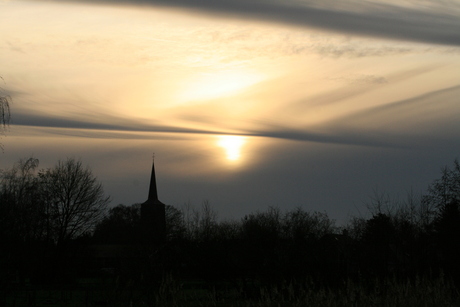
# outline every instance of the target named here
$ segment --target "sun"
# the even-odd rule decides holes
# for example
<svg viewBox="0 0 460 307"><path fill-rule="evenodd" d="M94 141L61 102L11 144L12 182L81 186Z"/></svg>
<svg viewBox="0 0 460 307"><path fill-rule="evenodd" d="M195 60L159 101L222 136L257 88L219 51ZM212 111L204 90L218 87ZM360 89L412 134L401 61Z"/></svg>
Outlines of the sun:
<svg viewBox="0 0 460 307"><path fill-rule="evenodd" d="M225 150L227 160L234 161L236 161L240 159L241 153L241 149L242 145L246 142L245 137L229 135L225 135L227 136L219 136L219 141L218 139L217 145L221 147Z"/></svg>

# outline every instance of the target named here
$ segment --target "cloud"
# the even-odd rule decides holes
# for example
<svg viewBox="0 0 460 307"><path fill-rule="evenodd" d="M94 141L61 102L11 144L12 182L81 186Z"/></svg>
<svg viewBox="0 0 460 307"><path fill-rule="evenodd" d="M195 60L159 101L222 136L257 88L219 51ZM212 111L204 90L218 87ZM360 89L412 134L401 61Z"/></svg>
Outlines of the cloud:
<svg viewBox="0 0 460 307"><path fill-rule="evenodd" d="M266 122L257 130L251 130L248 134L274 138L321 143L353 145L360 146L394 148L406 148L424 146L431 146L441 140L459 136L460 126L458 119L460 115L457 106L460 93L460 85L442 89L418 95L409 99L391 102L375 107L371 107L321 124L313 127L307 127L296 129L285 126L270 124Z"/></svg>
<svg viewBox="0 0 460 307"><path fill-rule="evenodd" d="M460 126L458 119L460 112L457 106L460 93L460 85L456 85L451 87L429 92L404 100L387 103L383 105L371 107L340 118L324 124L324 126L335 131L354 131L361 134L394 136L399 138L408 144L414 144L418 143L432 144L434 140L445 138L458 137L458 133ZM432 138L432 142L427 141Z"/></svg>
<svg viewBox="0 0 460 307"><path fill-rule="evenodd" d="M344 1L339 4L335 2L305 1L283 1L279 0L269 1L245 0L141 0L94 0L85 2L95 3L148 5L188 10L205 13L218 14L225 17L234 17L281 23L295 26L316 28L341 33L374 37L456 46L460 46L460 29L459 6L454 3L447 4L443 7L435 4L423 7L397 6L380 2L362 1L358 2Z"/></svg>
<svg viewBox="0 0 460 307"><path fill-rule="evenodd" d="M6 42L8 49L10 49L12 51L22 53L26 53L21 47L14 44L8 41Z"/></svg>
<svg viewBox="0 0 460 307"><path fill-rule="evenodd" d="M131 121L124 118L118 118L114 116L105 115L102 123L100 117L98 120L84 119L73 119L65 117L60 117L44 114L32 114L25 112L15 113L13 124L11 125L41 127L54 128L75 129L76 133L81 134L81 129L101 131L130 132L159 132L180 133L209 134L227 134L224 132L218 131L197 129L182 127L159 125L151 125L143 124L133 120ZM105 122L124 122L124 125L104 123ZM107 133L102 133L103 137L107 137ZM100 135L96 131L95 136Z"/></svg>
<svg viewBox="0 0 460 307"><path fill-rule="evenodd" d="M460 93L460 85L422 94L405 100L389 102L383 105L370 107L314 126L301 125L296 127L267 119L257 121L241 119L234 124L239 130L232 129L233 126L221 119L215 117L202 115L178 115L182 124L169 125L159 121L143 121L133 118L123 118L112 115L95 112L92 116L56 115L21 109L15 111L12 123L12 129L16 126L40 127L44 132L53 134L92 138L117 139L158 139L158 133L168 133L168 138L175 139L186 134L205 135L217 135L230 134L230 131L237 131L239 135L325 144L336 144L382 148L405 148L429 146L439 140L451 137L457 138L460 127L457 120L460 115L458 111L457 104ZM376 78L370 76L371 81Z"/></svg>
<svg viewBox="0 0 460 307"><path fill-rule="evenodd" d="M372 57L376 57L396 55L406 54L414 51L406 47L391 46L387 46L383 45L370 47L365 44L356 43L354 44L346 43L334 44L328 43L330 44L322 44L321 43L310 46L310 49L314 52L326 57L338 58L342 57L353 58ZM299 50L303 50L301 47Z"/></svg>
<svg viewBox="0 0 460 307"><path fill-rule="evenodd" d="M390 84L397 84L414 78L418 76L426 74L435 70L441 66L439 65L426 65L415 68L397 71L386 76L368 75L351 75L332 77L328 79L333 80L348 82L346 86L325 93L321 93L308 99L303 99L299 101L291 102L289 106L285 106L277 112L289 114L290 115L297 114L305 112L312 107L322 107L339 103L364 94L386 85Z"/></svg>
<svg viewBox="0 0 460 307"><path fill-rule="evenodd" d="M397 140L384 137L385 138L377 138L371 134L367 133L357 133L354 131L335 131L334 133L310 131L306 128L302 129L290 129L286 127L274 126L267 125L266 130L256 131L251 131L251 135L289 140L313 142L318 143L340 144L362 146L379 147L396 148L405 147L405 145Z"/></svg>
<svg viewBox="0 0 460 307"><path fill-rule="evenodd" d="M88 119L82 120L51 116L44 114L30 114L22 112L15 114L13 125L46 128L46 132L52 134L92 138L137 139L156 139L157 135L145 133L170 133L170 138L176 139L178 136L186 134L209 135L220 135L231 134L225 129L218 130L206 129L195 129L187 127L144 124L137 122L110 116L106 116L104 121L109 122L124 122L123 125L101 123L101 119L92 121ZM341 144L376 147L401 147L402 143L392 139L380 139L368 134L361 134L342 132L335 132L331 133L315 131L307 128L295 129L288 127L270 123L266 121L263 123L259 123L258 128L246 129L242 128L239 135L257 137L264 137L278 139L313 142L318 143Z"/></svg>

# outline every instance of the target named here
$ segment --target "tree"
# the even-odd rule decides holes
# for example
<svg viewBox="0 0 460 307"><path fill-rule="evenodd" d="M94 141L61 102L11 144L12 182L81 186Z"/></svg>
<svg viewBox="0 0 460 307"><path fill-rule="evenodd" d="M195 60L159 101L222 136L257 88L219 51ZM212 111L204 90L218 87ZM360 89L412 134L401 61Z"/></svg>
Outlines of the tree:
<svg viewBox="0 0 460 307"><path fill-rule="evenodd" d="M365 261L367 266L371 271L370 273L382 276L388 273L391 257L393 252L390 246L394 245L395 238L395 228L390 216L383 213L378 213L366 222L366 226L363 235L362 241L365 246L364 251Z"/></svg>
<svg viewBox="0 0 460 307"><path fill-rule="evenodd" d="M431 208L433 219L431 230L433 231L436 246L441 254L442 262L445 270L456 277L460 271L460 265L458 261L460 245L458 238L460 235L460 163L456 158L453 168L444 167L442 170L442 176L431 184L428 189L428 193L422 197L422 202L427 208Z"/></svg>
<svg viewBox="0 0 460 307"><path fill-rule="evenodd" d="M460 203L460 164L457 158L454 162L454 167L451 169L445 166L442 170L442 174L441 178L436 180L429 186L428 190L428 194L423 196L422 203L427 207L439 213L437 214L442 214L443 209L444 210L453 203L458 204Z"/></svg>
<svg viewBox="0 0 460 307"><path fill-rule="evenodd" d="M2 171L0 175L0 234L2 238L7 239L19 240L24 242L43 238L46 231L43 201L41 200L39 187L35 172L39 163L38 159L32 158L21 159L9 170Z"/></svg>
<svg viewBox="0 0 460 307"><path fill-rule="evenodd" d="M120 204L109 210L107 215L96 225L94 235L95 240L102 243L119 244L137 243L136 238L138 235L140 220L140 205L136 204L131 206L127 206Z"/></svg>
<svg viewBox="0 0 460 307"><path fill-rule="evenodd" d="M134 204L130 206L120 204L108 210L108 214L96 225L94 235L95 240L103 243L122 244L139 243L139 239L141 235L140 231L141 231L140 225L141 215L140 204ZM166 240L169 241L176 239L180 239L184 237L186 231L183 217L181 211L170 205L165 205L166 231Z"/></svg>
<svg viewBox="0 0 460 307"><path fill-rule="evenodd" d="M36 170L38 166L38 159L32 158L21 159L10 169L0 171L0 243L2 247L0 251L1 266L0 271L0 283L8 283L12 279L16 279L23 283L26 275L33 268L33 264L41 253L40 244L46 236L46 218L43 204L36 175Z"/></svg>
<svg viewBox="0 0 460 307"><path fill-rule="evenodd" d="M165 208L166 230L166 240L169 241L177 239L181 239L185 237L186 229L184 220L182 212L178 209L170 205L166 205Z"/></svg>
<svg viewBox="0 0 460 307"><path fill-rule="evenodd" d="M10 118L10 109L11 97L8 95L3 93L3 88L0 87L0 135L3 134L9 124ZM1 142L0 144L0 148L3 148ZM2 80L4 79L0 77Z"/></svg>
<svg viewBox="0 0 460 307"><path fill-rule="evenodd" d="M316 212L316 211L312 213L304 211L301 207L286 213L283 219L283 232L286 238L290 238L297 242L308 240L318 240L326 235L334 232L334 221L330 219L326 213Z"/></svg>
<svg viewBox="0 0 460 307"><path fill-rule="evenodd" d="M186 204L182 211L182 214L188 238L199 241L208 241L215 237L216 233L217 223L217 213L212 208L209 201L205 200L202 204L201 210L197 210L193 208L190 204Z"/></svg>
<svg viewBox="0 0 460 307"><path fill-rule="evenodd" d="M69 240L89 232L93 231L97 223L104 217L110 198L105 196L102 185L92 173L89 167L84 168L81 161L76 160L69 157L66 161L59 161L54 168L43 171L39 174L42 190L45 196L48 214L51 222L51 231L55 244L60 245Z"/></svg>

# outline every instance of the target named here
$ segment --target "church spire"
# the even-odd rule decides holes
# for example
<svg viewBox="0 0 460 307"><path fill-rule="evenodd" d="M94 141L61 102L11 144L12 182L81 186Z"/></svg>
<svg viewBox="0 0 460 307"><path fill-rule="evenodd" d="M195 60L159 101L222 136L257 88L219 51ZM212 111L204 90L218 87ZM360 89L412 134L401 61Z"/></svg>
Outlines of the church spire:
<svg viewBox="0 0 460 307"><path fill-rule="evenodd" d="M150 182L149 193L147 201L141 204L141 225L143 239L146 242L160 242L164 241L166 232L166 225L165 206L162 202L158 200L158 196L157 192L155 170L154 161L152 161L152 169Z"/></svg>
<svg viewBox="0 0 460 307"><path fill-rule="evenodd" d="M154 154L153 156L152 167L150 184L149 191L148 200L158 200L158 197L156 183L155 171L154 162Z"/></svg>

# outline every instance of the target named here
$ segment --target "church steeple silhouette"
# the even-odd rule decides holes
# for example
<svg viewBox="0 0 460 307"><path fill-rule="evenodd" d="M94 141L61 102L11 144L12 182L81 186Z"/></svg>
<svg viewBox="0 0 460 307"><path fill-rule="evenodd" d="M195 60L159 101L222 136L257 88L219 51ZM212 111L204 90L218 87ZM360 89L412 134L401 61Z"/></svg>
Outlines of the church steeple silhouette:
<svg viewBox="0 0 460 307"><path fill-rule="evenodd" d="M158 201L159 203L158 196L156 182L155 167L154 163L154 159L153 158L152 167L151 176L149 189L148 200L155 201L153 202Z"/></svg>
<svg viewBox="0 0 460 307"><path fill-rule="evenodd" d="M166 225L165 216L165 205L158 198L158 194L157 190L156 181L155 168L154 161L152 161L152 167L148 198L145 202L141 204L141 213L142 235L146 242L158 243L164 240L165 236Z"/></svg>

